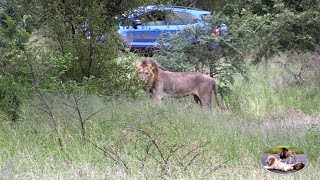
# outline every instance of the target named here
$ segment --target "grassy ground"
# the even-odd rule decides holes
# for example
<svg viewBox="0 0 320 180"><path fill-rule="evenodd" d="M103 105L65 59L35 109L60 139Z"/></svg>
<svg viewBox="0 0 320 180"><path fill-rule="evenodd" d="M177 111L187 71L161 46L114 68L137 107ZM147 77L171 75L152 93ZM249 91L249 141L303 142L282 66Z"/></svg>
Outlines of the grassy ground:
<svg viewBox="0 0 320 180"><path fill-rule="evenodd" d="M193 103L191 98L176 100L167 99L160 105L144 97L135 100L129 99L119 99L111 101L104 101L102 97L90 96L83 96L79 103L80 115L73 107L74 101L65 97L49 96L52 118L42 110L43 106L36 98L25 103L21 111L21 119L15 123L8 121L4 115L0 113L0 179L149 179L154 178L177 179L316 179L320 176L320 108L319 85L312 83L298 87L281 82L276 79L285 77L276 76L280 73L275 67L271 67L271 74L266 76L262 73L263 69L253 69L250 74L252 81L247 83L238 77L233 88L235 94L230 97L229 102L230 109L227 113L215 110L211 111L200 108ZM303 170L286 176L272 173L262 168L260 162L261 154L272 147L280 145L291 146L301 149L308 157L309 163ZM81 131L80 119L84 122L85 131ZM62 142L62 147L59 147L57 131Z"/></svg>

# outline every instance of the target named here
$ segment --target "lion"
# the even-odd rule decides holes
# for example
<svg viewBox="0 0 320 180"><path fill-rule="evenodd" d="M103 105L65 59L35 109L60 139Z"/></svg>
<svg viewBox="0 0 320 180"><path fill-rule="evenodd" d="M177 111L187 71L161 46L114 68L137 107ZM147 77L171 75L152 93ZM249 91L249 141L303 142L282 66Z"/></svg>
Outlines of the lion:
<svg viewBox="0 0 320 180"><path fill-rule="evenodd" d="M297 160L297 156L295 152L286 148L279 148L281 149L277 149L279 150L277 151L280 157L280 160L285 160L285 163L287 163L287 160L290 159L289 164L291 163L293 157L296 162Z"/></svg>
<svg viewBox="0 0 320 180"><path fill-rule="evenodd" d="M282 162L274 156L270 155L266 160L267 166L263 166L267 169L273 169L280 170L284 171L293 170L293 165L290 165Z"/></svg>
<svg viewBox="0 0 320 180"><path fill-rule="evenodd" d="M165 97L170 97L181 98L186 96L193 95L195 102L201 106L205 106L211 109L211 100L212 92L214 92L215 99L217 103L218 107L222 108L221 107L218 101L217 94L217 89L215 80L211 77L205 74L197 72L172 72L167 70L158 64L153 61L149 60L143 60L137 64L136 69L140 80L143 81L146 86L145 89L150 95L154 100L161 101Z"/></svg>

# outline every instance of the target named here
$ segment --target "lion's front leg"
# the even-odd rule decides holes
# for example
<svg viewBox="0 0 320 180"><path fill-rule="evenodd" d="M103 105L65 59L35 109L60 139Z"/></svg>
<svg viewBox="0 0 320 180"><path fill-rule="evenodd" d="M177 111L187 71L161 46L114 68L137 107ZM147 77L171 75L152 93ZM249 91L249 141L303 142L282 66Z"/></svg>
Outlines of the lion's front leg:
<svg viewBox="0 0 320 180"><path fill-rule="evenodd" d="M152 97L151 98L155 101L156 101L156 103L160 105L162 100L162 96L154 94L150 96Z"/></svg>
<svg viewBox="0 0 320 180"><path fill-rule="evenodd" d="M156 89L155 88L153 99L154 99L158 102L160 103L163 97L162 91L160 91Z"/></svg>
<svg viewBox="0 0 320 180"><path fill-rule="evenodd" d="M264 166L265 169L276 169L274 167L270 166Z"/></svg>
<svg viewBox="0 0 320 180"><path fill-rule="evenodd" d="M155 96L155 98L154 98L157 102L161 103L162 97L160 96Z"/></svg>
<svg viewBox="0 0 320 180"><path fill-rule="evenodd" d="M163 97L161 94L157 93L155 89L154 88L151 92L150 90L150 97L159 103L161 103L161 101Z"/></svg>

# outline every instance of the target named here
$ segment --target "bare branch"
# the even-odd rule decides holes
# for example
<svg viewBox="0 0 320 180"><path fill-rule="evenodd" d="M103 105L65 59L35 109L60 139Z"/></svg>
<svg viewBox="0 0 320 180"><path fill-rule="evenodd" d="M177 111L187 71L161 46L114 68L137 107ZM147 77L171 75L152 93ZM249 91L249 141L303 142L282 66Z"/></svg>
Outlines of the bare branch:
<svg viewBox="0 0 320 180"><path fill-rule="evenodd" d="M182 160L186 159L187 157L199 149L200 149L209 144L209 141L207 142L206 143L202 145L200 143L200 145L195 147L195 148L191 150L186 154L182 157Z"/></svg>
<svg viewBox="0 0 320 180"><path fill-rule="evenodd" d="M167 162L165 158L164 157L163 153L160 148L156 142L156 140L151 137L151 135L146 132L142 130L139 130L140 132L149 138L149 139L156 148L158 152L159 153L162 160L166 165L167 163Z"/></svg>
<svg viewBox="0 0 320 180"><path fill-rule="evenodd" d="M54 132L55 132L58 138L58 143L61 150L62 152L63 150L62 136L60 134L58 127L57 119L56 119L54 111L52 106L48 100L48 99L41 91L40 87L39 86L39 82L42 80L36 74L33 67L31 59L27 54L28 65L33 77L34 87L35 91L37 95L43 104L45 106L40 108L41 107L34 106L37 108L44 111L44 112L50 116L51 120L51 122L53 125ZM40 52L40 50L36 52L35 57L31 58L34 59L36 58L36 57Z"/></svg>
<svg viewBox="0 0 320 180"><path fill-rule="evenodd" d="M197 153L190 161L186 166L185 165L184 171L186 171L189 165L202 153Z"/></svg>
<svg viewBox="0 0 320 180"><path fill-rule="evenodd" d="M88 139L86 138L84 138L85 140L101 151L107 156L111 159L116 163L119 163L120 162L125 168L127 172L129 169L129 168L126 163L127 162L125 162L115 153L109 149L107 148L104 149L100 147Z"/></svg>
<svg viewBox="0 0 320 180"><path fill-rule="evenodd" d="M210 170L209 168L209 172L203 175L201 179L205 178L204 177L208 176L214 171L223 167L224 167L224 163L225 164L234 158L230 158L228 159L214 167L213 166Z"/></svg>
<svg viewBox="0 0 320 180"><path fill-rule="evenodd" d="M105 108L102 108L93 113L86 118L85 117L84 122L88 121L88 120L94 116L99 113L103 110L107 108L108 107L103 107Z"/></svg>
<svg viewBox="0 0 320 180"><path fill-rule="evenodd" d="M76 109L76 106L70 105L72 104L67 104L67 102L63 102L64 105L70 107L74 109Z"/></svg>

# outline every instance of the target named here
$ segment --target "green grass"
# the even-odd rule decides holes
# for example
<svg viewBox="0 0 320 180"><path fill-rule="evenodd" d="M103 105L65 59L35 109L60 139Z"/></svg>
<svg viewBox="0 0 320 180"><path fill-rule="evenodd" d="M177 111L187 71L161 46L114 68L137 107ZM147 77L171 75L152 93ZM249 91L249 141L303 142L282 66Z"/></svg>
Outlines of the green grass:
<svg viewBox="0 0 320 180"><path fill-rule="evenodd" d="M297 87L274 82L277 75L282 73L272 66L270 76L264 81L261 73L257 70L250 73L252 81L248 83L238 78L233 88L235 93L230 97L229 104L231 108L228 112L210 111L199 107L194 104L192 98L187 98L179 100L166 99L160 105L145 97L134 99L121 98L111 101L104 101L101 97L91 96L84 96L80 103L81 116L85 119L100 110L85 123L86 140L82 139L77 113L71 107L66 105L68 99L56 96L50 97L59 132L63 141L63 151L59 147L57 137L51 120L48 115L35 107L43 107L37 99L32 99L24 104L21 110L21 119L17 122L10 122L1 112L0 131L0 178L5 179L152 179L156 178L175 179L281 179L285 176L273 174L263 169L260 163L261 154L272 147L279 146L290 146L301 149L308 157L310 163L300 172L286 175L286 179L317 179L320 175L320 148L319 105L320 99L318 93L319 87L312 83L301 87Z"/></svg>
<svg viewBox="0 0 320 180"><path fill-rule="evenodd" d="M266 151L264 152L266 153L273 154L277 154L277 151L281 148L288 148L286 149L294 151L296 154L303 154L304 152L300 149L295 147L289 146L277 146L273 147L269 149Z"/></svg>
<svg viewBox="0 0 320 180"><path fill-rule="evenodd" d="M284 112L290 109L299 110L307 114L317 115L320 111L320 94L319 96L320 88L319 80L317 76L309 77L311 80L302 85L297 85L292 81L292 77L279 67L270 63L267 75L264 67L251 68L249 74L249 81L245 81L241 76L236 77L235 84L232 88L234 93L229 100L231 108L237 113L245 116L264 117Z"/></svg>

